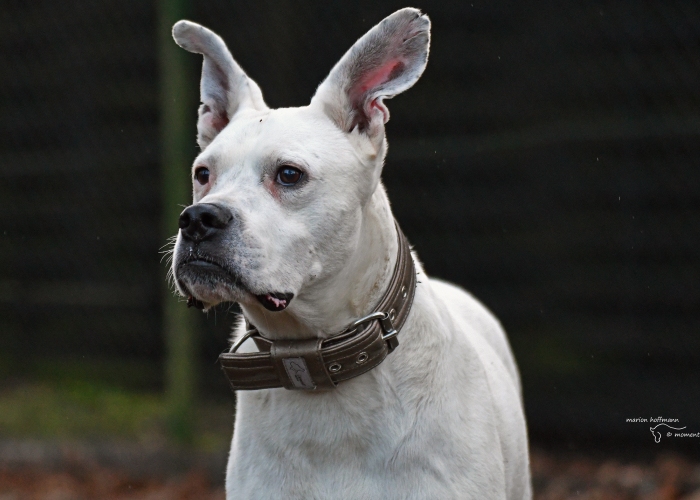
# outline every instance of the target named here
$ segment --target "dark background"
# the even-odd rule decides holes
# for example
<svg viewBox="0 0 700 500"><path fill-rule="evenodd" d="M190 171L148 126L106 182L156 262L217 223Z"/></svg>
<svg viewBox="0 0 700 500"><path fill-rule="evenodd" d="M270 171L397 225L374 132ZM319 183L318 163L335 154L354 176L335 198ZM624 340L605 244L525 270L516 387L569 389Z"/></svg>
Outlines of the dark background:
<svg viewBox="0 0 700 500"><path fill-rule="evenodd" d="M676 418L690 430L700 431L700 253L700 4L696 1L428 1L413 2L433 19L431 56L425 74L413 89L389 102L392 119L387 127L390 146L384 178L397 218L431 275L462 284L494 311L507 329L521 369L532 440L572 446L651 442L647 426L625 423L626 418L660 416ZM161 218L160 112L156 6L148 2L4 1L0 13L0 381L72 375L155 392L163 388L164 347L161 314L166 267L158 250L166 243ZM197 1L188 17L221 33L238 62L260 85L270 107L305 105L337 59L369 28L406 3L393 1L307 2L259 1ZM232 397L214 360L225 347L234 314L225 306L199 320L200 398ZM195 125L200 58L191 55L191 160L196 154Z"/></svg>

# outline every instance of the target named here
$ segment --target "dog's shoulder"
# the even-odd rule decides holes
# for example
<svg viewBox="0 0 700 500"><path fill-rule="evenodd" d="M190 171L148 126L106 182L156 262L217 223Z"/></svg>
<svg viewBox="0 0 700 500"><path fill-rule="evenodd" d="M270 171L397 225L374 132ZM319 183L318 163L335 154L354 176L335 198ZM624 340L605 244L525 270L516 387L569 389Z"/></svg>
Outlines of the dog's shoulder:
<svg viewBox="0 0 700 500"><path fill-rule="evenodd" d="M489 309L467 291L460 287L451 283L437 279L431 278L430 283L433 292L440 301L445 305L455 324L460 334L467 336L468 340L486 342L502 362L511 376L516 386L520 389L520 382L517 367L506 334L499 321Z"/></svg>

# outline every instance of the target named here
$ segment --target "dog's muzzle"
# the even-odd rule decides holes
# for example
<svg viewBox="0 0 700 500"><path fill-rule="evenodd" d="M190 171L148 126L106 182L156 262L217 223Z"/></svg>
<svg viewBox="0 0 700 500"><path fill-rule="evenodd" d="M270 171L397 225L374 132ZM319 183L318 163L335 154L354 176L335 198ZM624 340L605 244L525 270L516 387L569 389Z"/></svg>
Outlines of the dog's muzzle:
<svg viewBox="0 0 700 500"><path fill-rule="evenodd" d="M181 289L188 294L187 306L204 309L204 303L187 292L187 287L182 278L185 277L195 281L227 282L233 284L239 284L239 278L223 263L224 259L219 256L219 246L225 236L226 230L230 228L235 219L231 210L217 204L205 203L199 203L187 207L180 215L178 223L180 231L181 245L178 255L178 265L175 271L175 277Z"/></svg>

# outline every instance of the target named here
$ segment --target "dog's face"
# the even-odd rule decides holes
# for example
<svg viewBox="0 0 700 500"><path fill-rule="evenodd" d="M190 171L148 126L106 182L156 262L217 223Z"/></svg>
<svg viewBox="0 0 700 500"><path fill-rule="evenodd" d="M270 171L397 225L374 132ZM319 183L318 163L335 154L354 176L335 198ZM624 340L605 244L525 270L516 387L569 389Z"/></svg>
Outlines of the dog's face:
<svg viewBox="0 0 700 500"><path fill-rule="evenodd" d="M193 220L179 232L174 263L175 276L182 290L208 305L224 301L259 301L270 310L281 310L308 284L336 271L345 260L360 222L361 207L373 189L377 169L373 157L360 158L350 141L329 119L309 108L245 111L227 126L194 162L194 205L183 213L183 219L200 207L211 208L209 212L225 221L207 237L199 239Z"/></svg>
<svg viewBox="0 0 700 500"><path fill-rule="evenodd" d="M187 50L204 54L198 127L198 141L202 150L192 166L194 204L183 211L173 259L173 272L178 291L208 307L224 301L236 301L252 307L262 306L271 311L283 311L301 294L339 272L356 249L365 207L378 185L386 149L384 125L390 115L383 102L413 85L426 66L429 40L429 20L414 9L402 9L386 19L363 36L340 61L320 87L308 107L269 110L258 87L236 64L222 40L210 31L193 23L181 21L172 29L176 41Z"/></svg>

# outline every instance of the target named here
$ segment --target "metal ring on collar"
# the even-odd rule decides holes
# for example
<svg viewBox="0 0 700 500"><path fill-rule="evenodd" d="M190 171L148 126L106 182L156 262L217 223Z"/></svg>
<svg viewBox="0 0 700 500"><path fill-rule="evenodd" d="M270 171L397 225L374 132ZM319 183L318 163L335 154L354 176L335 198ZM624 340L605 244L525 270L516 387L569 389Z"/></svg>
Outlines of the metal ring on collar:
<svg viewBox="0 0 700 500"><path fill-rule="evenodd" d="M235 353L242 344L251 337L259 333L257 329L253 328L253 329L246 331L246 333L238 340L236 342L231 348L229 352L230 353Z"/></svg>

